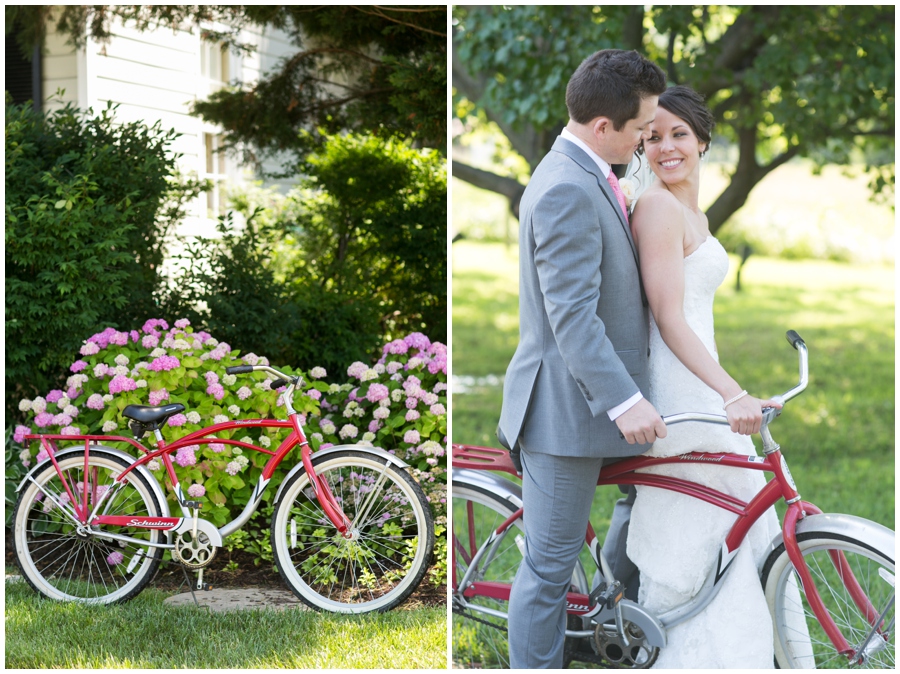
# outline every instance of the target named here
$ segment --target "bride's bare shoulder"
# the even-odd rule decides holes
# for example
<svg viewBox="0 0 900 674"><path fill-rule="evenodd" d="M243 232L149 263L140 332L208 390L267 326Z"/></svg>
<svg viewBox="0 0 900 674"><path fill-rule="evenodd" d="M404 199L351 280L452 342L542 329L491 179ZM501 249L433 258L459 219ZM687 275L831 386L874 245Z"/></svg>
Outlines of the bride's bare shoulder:
<svg viewBox="0 0 900 674"><path fill-rule="evenodd" d="M632 217L632 227L636 234L640 232L658 232L662 229L675 233L684 231L683 208L680 201L669 191L655 184L650 187L641 195L636 204Z"/></svg>

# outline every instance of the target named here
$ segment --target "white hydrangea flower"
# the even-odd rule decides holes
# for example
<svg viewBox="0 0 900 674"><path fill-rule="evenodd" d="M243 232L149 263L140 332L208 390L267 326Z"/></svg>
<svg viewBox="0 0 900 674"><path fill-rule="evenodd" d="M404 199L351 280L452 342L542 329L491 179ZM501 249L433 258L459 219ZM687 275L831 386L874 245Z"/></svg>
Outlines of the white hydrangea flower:
<svg viewBox="0 0 900 674"><path fill-rule="evenodd" d="M219 342L214 338L210 338L205 341L205 346L210 347L214 347L218 346Z"/></svg>
<svg viewBox="0 0 900 674"><path fill-rule="evenodd" d="M351 424L345 424L341 429L339 434L342 439L353 438L357 437L358 431L357 427Z"/></svg>
<svg viewBox="0 0 900 674"><path fill-rule="evenodd" d="M70 403L69 398L64 394L57 402L58 409L65 409Z"/></svg>
<svg viewBox="0 0 900 674"><path fill-rule="evenodd" d="M253 442L252 438L249 437L249 436L245 436L240 439L240 441L245 443L252 444Z"/></svg>
<svg viewBox="0 0 900 674"><path fill-rule="evenodd" d="M193 424L197 424L200 423L201 417L199 413L195 411L191 411L186 414L187 421Z"/></svg>
<svg viewBox="0 0 900 674"><path fill-rule="evenodd" d="M111 420L104 423L102 427L103 432L107 433L117 429L118 427L117 422Z"/></svg>
<svg viewBox="0 0 900 674"><path fill-rule="evenodd" d="M261 445L265 448L269 448L271 445L271 439L267 436L264 435L260 437L259 441Z"/></svg>
<svg viewBox="0 0 900 674"><path fill-rule="evenodd" d="M340 385L336 384L330 384L328 393L330 394L334 394L340 392L341 388Z"/></svg>
<svg viewBox="0 0 900 674"><path fill-rule="evenodd" d="M329 435L333 435L335 433L336 429L335 425L329 422L325 422L320 425L322 432Z"/></svg>
<svg viewBox="0 0 900 674"><path fill-rule="evenodd" d="M223 384L227 386L231 386L235 384L237 379L235 375L225 374L222 378Z"/></svg>
<svg viewBox="0 0 900 674"><path fill-rule="evenodd" d="M147 381L143 379L137 379L135 383L137 388L146 388L148 385Z"/></svg>
<svg viewBox="0 0 900 674"><path fill-rule="evenodd" d="M315 432L316 433L312 433L310 437L314 439L320 443L324 440L323 436L321 433Z"/></svg>
<svg viewBox="0 0 900 674"><path fill-rule="evenodd" d="M363 442L370 442L374 440L376 436L373 432L367 432L363 434L362 439Z"/></svg>
<svg viewBox="0 0 900 674"><path fill-rule="evenodd" d="M207 352L205 352L199 357L201 361L205 361L205 360L209 359L209 353Z"/></svg>
<svg viewBox="0 0 900 674"><path fill-rule="evenodd" d="M112 402L114 398L113 399L113 395L109 394L106 394L102 396L102 400L106 403Z"/></svg>
<svg viewBox="0 0 900 674"><path fill-rule="evenodd" d="M152 471L158 471L161 467L161 462L157 459L153 459L146 464L148 469Z"/></svg>
<svg viewBox="0 0 900 674"><path fill-rule="evenodd" d="M31 410L32 405L32 401L27 399L20 400L20 402L18 407L20 411L24 411L23 412Z"/></svg>
<svg viewBox="0 0 900 674"><path fill-rule="evenodd" d="M130 369L125 366L119 365L114 368L113 371L116 375L127 376L130 374Z"/></svg>
<svg viewBox="0 0 900 674"><path fill-rule="evenodd" d="M385 373L386 369L385 365L382 363L377 363L373 368L375 372L379 375Z"/></svg>
<svg viewBox="0 0 900 674"><path fill-rule="evenodd" d="M195 338L191 344L191 345L193 349L198 350L202 348L203 346L202 342L198 339Z"/></svg>
<svg viewBox="0 0 900 674"><path fill-rule="evenodd" d="M165 349L172 348L175 346L175 341L174 339L170 337L166 337L163 341L161 345L161 347Z"/></svg>
<svg viewBox="0 0 900 674"><path fill-rule="evenodd" d="M115 363L120 366L124 366L128 365L130 361L129 361L128 357L123 354L119 354L114 359Z"/></svg>
<svg viewBox="0 0 900 674"><path fill-rule="evenodd" d="M39 396L32 401L31 409L35 414L39 414L45 411L47 405L46 401L43 397Z"/></svg>
<svg viewBox="0 0 900 674"><path fill-rule="evenodd" d="M270 363L266 357L259 357L258 362L259 365L266 365L266 366L270 365Z"/></svg>
<svg viewBox="0 0 900 674"><path fill-rule="evenodd" d="M359 408L353 411L355 416L360 417L365 416L366 412L366 410L362 408Z"/></svg>
<svg viewBox="0 0 900 674"><path fill-rule="evenodd" d="M229 421L228 417L224 415L216 415L213 420L213 424L218 424L225 423Z"/></svg>
<svg viewBox="0 0 900 674"><path fill-rule="evenodd" d="M340 385L340 391L347 392L351 391L354 388L353 384L347 383Z"/></svg>
<svg viewBox="0 0 900 674"><path fill-rule="evenodd" d="M173 341L172 347L178 350L185 351L191 348L190 344L186 340L182 339L177 339Z"/></svg>
<svg viewBox="0 0 900 674"><path fill-rule="evenodd" d="M157 358L161 356L167 355L167 351L165 348L157 347L150 354L150 358Z"/></svg>
<svg viewBox="0 0 900 674"><path fill-rule="evenodd" d="M239 407L236 405L232 405L228 407L228 411L231 415L235 416L239 415L241 411Z"/></svg>
<svg viewBox="0 0 900 674"><path fill-rule="evenodd" d="M394 402L400 402L403 396L403 391L399 389L394 389L391 393L391 400Z"/></svg>
<svg viewBox="0 0 900 674"><path fill-rule="evenodd" d="M78 408L73 405L69 404L64 409L64 414L68 416L73 417L77 416L78 412Z"/></svg>
<svg viewBox="0 0 900 674"><path fill-rule="evenodd" d="M232 450L233 455L236 456L240 455L244 452L243 451L240 447L234 447ZM248 441L249 439L250 438L246 438L241 440L242 441Z"/></svg>
<svg viewBox="0 0 900 674"><path fill-rule="evenodd" d="M234 457L233 461L239 465L242 469L248 465L249 461L246 456L241 455Z"/></svg>
<svg viewBox="0 0 900 674"><path fill-rule="evenodd" d="M373 380L378 378L378 373L373 369L368 369L361 375L360 379L362 382Z"/></svg>
<svg viewBox="0 0 900 674"><path fill-rule="evenodd" d="M310 377L316 379L320 379L326 376L326 369L317 366L312 368L309 372Z"/></svg>
<svg viewBox="0 0 900 674"><path fill-rule="evenodd" d="M424 362L421 358L415 357L409 359L407 363L407 369L410 370L416 369L422 366Z"/></svg>

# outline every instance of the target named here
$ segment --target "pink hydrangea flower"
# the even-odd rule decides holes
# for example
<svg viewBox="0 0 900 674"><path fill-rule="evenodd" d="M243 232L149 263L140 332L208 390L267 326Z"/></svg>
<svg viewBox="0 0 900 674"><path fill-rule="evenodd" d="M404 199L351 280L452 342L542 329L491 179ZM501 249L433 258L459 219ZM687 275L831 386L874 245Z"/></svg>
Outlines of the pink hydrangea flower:
<svg viewBox="0 0 900 674"><path fill-rule="evenodd" d="M169 392L164 388L157 391L151 391L149 394L149 402L151 406L156 406L160 405L163 401L169 399Z"/></svg>
<svg viewBox="0 0 900 674"><path fill-rule="evenodd" d="M109 393L114 394L126 391L131 391L137 388L136 382L132 379L124 375L117 375L109 382Z"/></svg>
<svg viewBox="0 0 900 674"><path fill-rule="evenodd" d="M213 396L217 400L222 400L225 395L224 387L220 383L215 383L208 386L206 390L207 394Z"/></svg>
<svg viewBox="0 0 900 674"><path fill-rule="evenodd" d="M247 353L242 359L244 362L250 365L257 365L259 362L259 358L256 354L252 353Z"/></svg>
<svg viewBox="0 0 900 674"><path fill-rule="evenodd" d="M140 339L140 335L138 331L136 330L132 330L129 334L131 339L133 343L137 343Z"/></svg>
<svg viewBox="0 0 900 674"><path fill-rule="evenodd" d="M309 375L311 378L318 379L324 378L327 374L326 370L321 367L314 367L309 371Z"/></svg>
<svg viewBox="0 0 900 674"><path fill-rule="evenodd" d="M402 355L408 352L409 345L404 340L398 339L388 343L384 346L383 351L385 355L389 353L396 355Z"/></svg>
<svg viewBox="0 0 900 674"><path fill-rule="evenodd" d="M366 397L370 402L376 403L388 397L390 393L388 387L382 384L375 383L371 384L367 392Z"/></svg>
<svg viewBox="0 0 900 674"><path fill-rule="evenodd" d="M81 355L86 356L94 355L98 353L100 349L98 345L92 342L87 342L81 347L80 352Z"/></svg>
<svg viewBox="0 0 900 674"><path fill-rule="evenodd" d="M381 422L377 420L373 420L369 423L368 432L375 433L382 428Z"/></svg>
<svg viewBox="0 0 900 674"><path fill-rule="evenodd" d="M80 372L88 367L87 363L84 361L79 359L74 362L70 367L70 371L74 373Z"/></svg>
<svg viewBox="0 0 900 674"><path fill-rule="evenodd" d="M440 372L447 375L447 358L443 355L439 355L427 365L428 369L431 374L437 374Z"/></svg>
<svg viewBox="0 0 900 674"><path fill-rule="evenodd" d="M72 419L70 416L63 413L61 413L54 416L51 424L59 426L67 426L72 423Z"/></svg>
<svg viewBox="0 0 900 674"><path fill-rule="evenodd" d="M194 484L189 487L187 491L188 495L194 498L199 498L203 496L207 492L204 486L200 484Z"/></svg>
<svg viewBox="0 0 900 674"><path fill-rule="evenodd" d="M414 397L408 397L406 400L406 407L411 410L416 408L418 403L418 398Z"/></svg>
<svg viewBox="0 0 900 674"><path fill-rule="evenodd" d="M416 430L408 430L404 435L403 442L411 444L416 444L420 442L420 433Z"/></svg>
<svg viewBox="0 0 900 674"><path fill-rule="evenodd" d="M439 403L431 405L430 410L433 415L440 416L446 414L446 409L444 405Z"/></svg>
<svg viewBox="0 0 900 674"><path fill-rule="evenodd" d="M405 418L407 422L411 422L416 420L420 418L419 412L415 410L409 410L406 415Z"/></svg>
<svg viewBox="0 0 900 674"><path fill-rule="evenodd" d="M127 345L129 336L128 332L120 332L116 331L109 339L109 343L114 345L123 346Z"/></svg>
<svg viewBox="0 0 900 674"><path fill-rule="evenodd" d="M39 463L45 460L49 459L49 454L45 448L42 448L39 452L35 458L36 463Z"/></svg>
<svg viewBox="0 0 900 674"><path fill-rule="evenodd" d="M361 378L364 373L369 369L363 362L355 361L347 370L347 375L356 378Z"/></svg>
<svg viewBox="0 0 900 674"><path fill-rule="evenodd" d="M322 393L316 389L311 389L306 392L307 396L313 399L317 400L321 400Z"/></svg>
<svg viewBox="0 0 900 674"><path fill-rule="evenodd" d="M150 369L154 371L166 371L174 369L180 366L180 362L178 358L173 356L159 356L150 363Z"/></svg>
<svg viewBox="0 0 900 674"><path fill-rule="evenodd" d="M209 447L213 452L218 453L224 451L226 447L223 443L209 443Z"/></svg>
<svg viewBox="0 0 900 674"><path fill-rule="evenodd" d="M99 378L103 377L109 373L110 369L105 363L98 363L93 369L94 377Z"/></svg>
<svg viewBox="0 0 900 674"><path fill-rule="evenodd" d="M142 347L146 349L153 349L157 347L159 343L159 337L154 334L149 334L142 337L141 343Z"/></svg>
<svg viewBox="0 0 900 674"><path fill-rule="evenodd" d="M240 400L244 400L248 398L252 395L252 391L248 387L244 386L237 391L237 395Z"/></svg>
<svg viewBox="0 0 900 674"><path fill-rule="evenodd" d="M35 416L34 422L37 427L43 428L49 426L53 424L54 415L48 412L42 412Z"/></svg>
<svg viewBox="0 0 900 674"><path fill-rule="evenodd" d="M142 331L146 334L159 334L158 326L165 330L168 330L168 324L165 320L159 319L150 319L142 326Z"/></svg>
<svg viewBox="0 0 900 674"><path fill-rule="evenodd" d="M403 341L411 348L416 348L425 351L431 346L430 340L424 335L418 332L414 332L405 337Z"/></svg>
<svg viewBox="0 0 900 674"><path fill-rule="evenodd" d="M31 428L21 425L17 425L15 429L13 438L16 443L21 444L24 440L24 436L31 433Z"/></svg>
<svg viewBox="0 0 900 674"><path fill-rule="evenodd" d="M231 461L226 465L225 471L230 475L234 476L239 472L241 468L240 464L236 463L235 461Z"/></svg>
<svg viewBox="0 0 900 674"><path fill-rule="evenodd" d="M212 371L209 371L204 374L204 376L208 385L213 385L211 384L219 383L219 377L217 373Z"/></svg>
<svg viewBox="0 0 900 674"><path fill-rule="evenodd" d="M65 394L60 390L51 390L46 396L46 401L49 403L55 403L61 399Z"/></svg>
<svg viewBox="0 0 900 674"><path fill-rule="evenodd" d="M187 422L186 415L179 413L168 418L168 425L174 427L182 426Z"/></svg>
<svg viewBox="0 0 900 674"><path fill-rule="evenodd" d="M195 465L197 461L195 453L196 446L194 445L183 447L178 450L175 457L175 462L180 466L185 467L191 465ZM175 415L179 417L184 415ZM171 417L170 419L170 425L171 423Z"/></svg>
<svg viewBox="0 0 900 674"><path fill-rule="evenodd" d="M61 435L80 435L81 431L79 427L75 426L67 426L62 428L60 432Z"/></svg>
<svg viewBox="0 0 900 674"><path fill-rule="evenodd" d="M175 327L181 329L185 328L190 325L190 321L187 319L180 319L175 321Z"/></svg>
<svg viewBox="0 0 900 674"><path fill-rule="evenodd" d="M106 559L107 563L111 566L116 566L124 561L124 554L118 551L114 551Z"/></svg>

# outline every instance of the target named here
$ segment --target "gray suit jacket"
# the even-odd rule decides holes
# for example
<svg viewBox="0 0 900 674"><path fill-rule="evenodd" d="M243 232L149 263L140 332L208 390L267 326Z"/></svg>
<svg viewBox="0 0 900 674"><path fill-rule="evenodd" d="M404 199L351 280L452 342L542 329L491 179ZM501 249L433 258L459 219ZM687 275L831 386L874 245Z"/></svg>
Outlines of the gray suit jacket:
<svg viewBox="0 0 900 674"><path fill-rule="evenodd" d="M560 137L536 169L523 196L520 211L520 341L505 378L500 430L511 447L521 440L528 450L563 456L632 456L646 451L650 445L630 445L620 437L616 424L608 419L607 411L631 398L639 389L647 397L647 364L649 353L648 309L642 295L636 249L620 207L606 179L594 161L574 144Z"/></svg>

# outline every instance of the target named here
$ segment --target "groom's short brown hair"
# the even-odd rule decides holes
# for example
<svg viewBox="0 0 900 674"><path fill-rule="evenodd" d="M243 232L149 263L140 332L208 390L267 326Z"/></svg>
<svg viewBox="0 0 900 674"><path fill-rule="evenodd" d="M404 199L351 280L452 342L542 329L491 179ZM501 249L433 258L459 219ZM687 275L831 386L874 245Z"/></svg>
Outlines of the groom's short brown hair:
<svg viewBox="0 0 900 674"><path fill-rule="evenodd" d="M569 80L566 92L566 103L570 118L577 123L586 124L597 117L606 116L612 121L614 129L618 131L630 120L637 117L642 99L651 96L659 96L666 88L666 76L660 68L635 51L608 49L596 52L583 61Z"/></svg>

